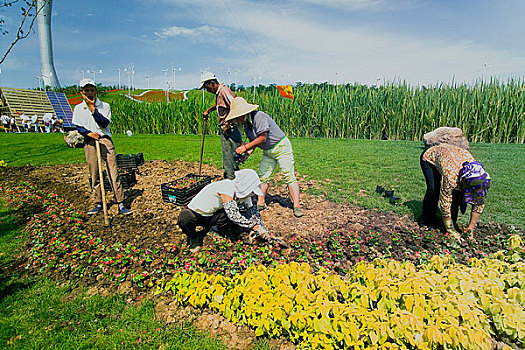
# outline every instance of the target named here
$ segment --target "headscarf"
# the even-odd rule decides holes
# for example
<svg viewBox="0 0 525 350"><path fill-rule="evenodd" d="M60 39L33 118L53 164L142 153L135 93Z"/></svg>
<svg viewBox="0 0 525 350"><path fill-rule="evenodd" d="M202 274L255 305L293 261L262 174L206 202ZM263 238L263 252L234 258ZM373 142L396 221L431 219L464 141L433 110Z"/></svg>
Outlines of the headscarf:
<svg viewBox="0 0 525 350"><path fill-rule="evenodd" d="M473 205L480 205L485 203L487 192L490 187L490 175L485 170L480 162L476 161L472 162L464 162L459 173L460 188L464 191L464 201Z"/></svg>
<svg viewBox="0 0 525 350"><path fill-rule="evenodd" d="M235 186L235 193L237 198L245 198L251 195L252 192L261 197L263 194L260 188L261 182L258 175L254 170L250 169L241 169L243 170L236 171L234 180Z"/></svg>

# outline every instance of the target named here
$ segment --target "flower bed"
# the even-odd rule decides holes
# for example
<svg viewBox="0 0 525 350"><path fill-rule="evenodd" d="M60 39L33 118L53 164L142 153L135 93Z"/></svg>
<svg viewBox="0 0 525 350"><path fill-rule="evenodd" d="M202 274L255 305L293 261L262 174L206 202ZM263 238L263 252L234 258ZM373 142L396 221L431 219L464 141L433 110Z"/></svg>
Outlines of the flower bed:
<svg viewBox="0 0 525 350"><path fill-rule="evenodd" d="M520 237L495 235L500 241L494 239L483 248L506 248L495 255L482 252L467 265L457 264L445 251L459 255L465 247L448 245L436 233L416 234L412 237L391 234L392 253L396 241L405 240L429 250L420 249L418 256L409 256L412 262L389 260L384 243L385 235L373 232L362 234L351 231L333 231L314 239L296 237L290 243L294 249L282 250L274 246L248 246L241 242L233 243L216 235L198 255L190 255L185 245L165 243L142 247L85 230L81 214L70 204L56 194L24 182L17 184L1 184L0 190L6 202L31 218L26 228L30 237L24 252L28 262L19 266L35 273L59 274L68 279L78 279L87 283L131 284L139 290L161 284L159 290L169 290L178 304L212 309L233 321L249 325L260 335L286 337L305 348L326 348L356 347L425 348L487 348L490 342L495 341L524 347L523 315L525 296L525 265L523 245ZM433 256L440 248L443 256Z"/></svg>

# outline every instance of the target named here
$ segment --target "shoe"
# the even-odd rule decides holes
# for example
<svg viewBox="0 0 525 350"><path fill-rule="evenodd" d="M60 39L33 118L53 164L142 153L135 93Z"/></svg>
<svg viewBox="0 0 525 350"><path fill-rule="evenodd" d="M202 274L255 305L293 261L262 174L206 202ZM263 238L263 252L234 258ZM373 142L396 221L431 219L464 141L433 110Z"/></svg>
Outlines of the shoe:
<svg viewBox="0 0 525 350"><path fill-rule="evenodd" d="M93 215L98 213L103 210L103 206L101 204L97 204L93 209L87 212L88 215Z"/></svg>
<svg viewBox="0 0 525 350"><path fill-rule="evenodd" d="M266 209L267 208L266 204L262 205L257 204L257 207L258 211L261 211Z"/></svg>
<svg viewBox="0 0 525 350"><path fill-rule="evenodd" d="M195 232L195 234L194 234L190 237L187 236L187 242L190 252L195 253L199 252L202 248L202 240L203 235L199 232Z"/></svg>
<svg viewBox="0 0 525 350"><path fill-rule="evenodd" d="M130 210L124 207L118 210L120 211L118 213L121 215L130 215L134 213Z"/></svg>
<svg viewBox="0 0 525 350"><path fill-rule="evenodd" d="M197 246L195 247L190 249L190 252L193 254L195 254L201 251L202 250L202 246Z"/></svg>
<svg viewBox="0 0 525 350"><path fill-rule="evenodd" d="M400 197L396 197L392 196L393 197L389 197L389 203L393 205L397 204L401 199Z"/></svg>
<svg viewBox="0 0 525 350"><path fill-rule="evenodd" d="M300 218L298 217L302 217L304 214L301 207L294 207L293 210L294 216Z"/></svg>

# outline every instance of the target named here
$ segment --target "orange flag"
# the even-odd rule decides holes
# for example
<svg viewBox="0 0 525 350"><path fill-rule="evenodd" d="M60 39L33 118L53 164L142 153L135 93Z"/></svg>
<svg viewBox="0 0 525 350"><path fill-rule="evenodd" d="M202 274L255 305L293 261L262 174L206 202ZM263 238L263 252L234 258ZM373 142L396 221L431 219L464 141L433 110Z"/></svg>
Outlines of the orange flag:
<svg viewBox="0 0 525 350"><path fill-rule="evenodd" d="M293 90L293 89L292 85L277 85L276 87L278 90L281 96L284 98L294 99Z"/></svg>

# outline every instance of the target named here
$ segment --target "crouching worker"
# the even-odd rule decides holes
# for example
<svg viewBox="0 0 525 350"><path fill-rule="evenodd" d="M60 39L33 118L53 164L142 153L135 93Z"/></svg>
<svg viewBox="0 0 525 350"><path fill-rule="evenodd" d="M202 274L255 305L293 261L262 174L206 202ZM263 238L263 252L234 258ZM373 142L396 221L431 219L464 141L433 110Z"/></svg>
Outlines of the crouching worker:
<svg viewBox="0 0 525 350"><path fill-rule="evenodd" d="M100 151L102 160L106 163L110 182L115 198L119 208L119 214L124 215L132 214L132 211L126 208L123 203L124 197L123 189L119 179L116 160L116 154L109 126L111 119L111 112L109 104L101 101L97 98L97 91L94 80L89 79L82 79L80 82L80 92L84 101L76 106L74 109L72 122L76 127L79 133L83 135L85 139L84 144L85 155L91 178L96 205L93 209L88 212L89 216L103 211L101 185L99 177L98 160L96 148L96 142L98 141L100 145Z"/></svg>
<svg viewBox="0 0 525 350"><path fill-rule="evenodd" d="M211 183L203 188L179 214L178 225L187 236L187 240L191 253L197 253L202 247L204 238L212 226L217 226L220 233L227 234L230 239L236 240L243 231L250 231L248 238L251 243L256 239L267 241L272 238L267 230L255 205L252 204L251 196L263 194L260 188L261 183L257 173L251 169L236 170L234 180L227 179ZM243 206L248 211L241 213L239 206ZM195 230L198 226L204 227L199 231Z"/></svg>
<svg viewBox="0 0 525 350"><path fill-rule="evenodd" d="M420 161L427 187L423 202L423 214L419 221L423 224L432 225L435 218L438 202L440 207L444 224L447 231L457 239L461 239L456 222L460 205L464 211L467 203L473 205L468 229L472 240L475 227L484 208L487 192L490 187L490 176L485 170L480 162L475 161L474 157L465 149L448 144L441 144L429 148L422 155Z"/></svg>

